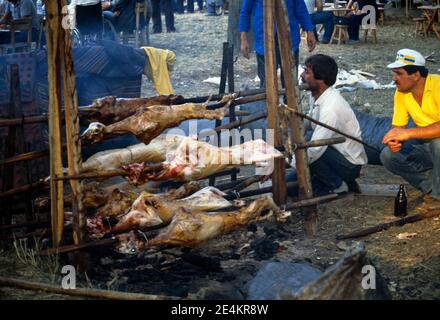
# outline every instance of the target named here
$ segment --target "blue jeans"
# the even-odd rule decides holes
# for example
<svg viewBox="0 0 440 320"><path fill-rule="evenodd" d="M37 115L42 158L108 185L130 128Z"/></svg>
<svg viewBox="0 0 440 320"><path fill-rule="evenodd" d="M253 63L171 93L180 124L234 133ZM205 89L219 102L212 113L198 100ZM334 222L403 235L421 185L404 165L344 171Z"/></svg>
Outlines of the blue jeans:
<svg viewBox="0 0 440 320"><path fill-rule="evenodd" d="M350 183L359 177L360 171L362 166L353 164L349 161L333 147L329 146L321 157L317 160L309 165L313 190L315 195L321 195L329 193L333 190L341 186L343 181ZM297 174L295 169L286 178L287 181L293 181L297 180ZM293 196L297 196L298 191L297 188L288 190L289 195Z"/></svg>
<svg viewBox="0 0 440 320"><path fill-rule="evenodd" d="M403 150L397 153L394 153L387 147L382 150L380 157L382 163L386 169L393 173L402 177L412 185L424 193L432 192L432 196L440 199L440 137L429 141L418 140L421 143L413 145L409 150Z"/></svg>
<svg viewBox="0 0 440 320"><path fill-rule="evenodd" d="M331 38L334 28L334 17L332 12L328 11L324 11L322 12L317 12L310 14L310 18L311 18L313 24L316 26L318 24L323 24L325 29L324 35L322 40L325 42L329 42ZM317 36L316 28L315 26L315 36L316 34ZM316 36L317 41L318 37Z"/></svg>

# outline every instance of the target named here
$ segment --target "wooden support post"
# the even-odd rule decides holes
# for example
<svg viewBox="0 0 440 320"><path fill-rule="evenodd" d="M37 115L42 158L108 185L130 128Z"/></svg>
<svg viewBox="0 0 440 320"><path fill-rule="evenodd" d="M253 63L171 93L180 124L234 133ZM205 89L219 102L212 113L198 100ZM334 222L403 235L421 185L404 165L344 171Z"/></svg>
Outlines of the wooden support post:
<svg viewBox="0 0 440 320"><path fill-rule="evenodd" d="M267 101L268 119L268 124L269 134L273 134L274 142L274 146L277 147L282 145L278 127L278 114L277 110L279 102L278 95L277 67L275 48L275 35L274 31L275 27L275 5L273 0L264 0L264 30L265 66L266 88ZM285 181L285 160L282 158L274 160L274 170L272 174L272 181L274 198L275 202L279 205L285 204L287 195ZM286 38L290 39L290 35Z"/></svg>
<svg viewBox="0 0 440 320"><path fill-rule="evenodd" d="M63 81L64 103L65 123L67 147L68 169L68 175L75 175L80 173L82 164L78 108L76 86L76 80L73 63L71 36L63 27L60 30L61 35L60 50L62 79ZM83 203L84 199L83 188L83 182L80 180L70 180L70 185L72 190L73 228L73 233L74 243L78 245L84 243L87 239L85 209ZM61 13L61 8L67 5L67 0L62 0L58 9ZM62 20L60 15L59 21Z"/></svg>
<svg viewBox="0 0 440 320"><path fill-rule="evenodd" d="M234 47L232 44L228 44L227 53L228 51L227 58L227 65L228 87L228 92L232 94L235 90L234 75ZM229 121L230 123L236 121L235 110L235 105L231 104L229 108ZM237 179L237 174L232 172L231 177L231 181L236 181ZM229 146L232 146L233 141L231 136L230 139ZM240 141L237 142L240 144Z"/></svg>
<svg viewBox="0 0 440 320"><path fill-rule="evenodd" d="M62 239L64 226L63 181L56 181L53 179L63 175L62 168L61 131L61 86L60 61L61 32L62 28L61 23L61 13L59 1L45 1L46 6L47 26L47 34L46 32L47 44L48 72L49 94L49 135L50 157L50 168L51 206L52 238L54 247L58 247Z"/></svg>
<svg viewBox="0 0 440 320"><path fill-rule="evenodd" d="M11 87L10 85L11 99L11 117L20 117L24 118L21 102L20 77L19 76L19 66L13 63L10 67ZM16 137L14 155L27 152L27 147L26 142L23 122L18 126L10 129ZM31 192L33 190L29 189L24 196L26 208L26 217L27 221L33 220L33 210ZM23 170L21 172L25 178L20 180L20 184L31 184L32 181L29 163L19 164ZM10 166L13 176L14 174L14 163Z"/></svg>
<svg viewBox="0 0 440 320"><path fill-rule="evenodd" d="M283 72L288 108L301 111L301 107L298 103L299 90L297 84L297 75L293 53L291 38L291 33L286 4L284 0L276 0L276 10L278 37L280 47L281 61ZM300 148L295 150L296 167L299 185L299 199L308 199L313 197L313 192L306 150ZM292 139L292 143L299 145L304 142L304 128L302 120L296 114L292 114L292 119L290 124ZM305 225L305 231L308 236L315 236L317 231L317 210L316 206L311 206L304 209L306 218Z"/></svg>

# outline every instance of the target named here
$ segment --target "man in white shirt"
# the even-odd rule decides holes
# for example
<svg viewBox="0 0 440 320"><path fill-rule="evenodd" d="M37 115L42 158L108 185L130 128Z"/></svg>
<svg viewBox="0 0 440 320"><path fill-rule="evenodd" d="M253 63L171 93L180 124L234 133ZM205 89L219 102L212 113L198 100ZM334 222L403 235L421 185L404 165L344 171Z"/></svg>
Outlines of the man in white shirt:
<svg viewBox="0 0 440 320"><path fill-rule="evenodd" d="M307 83L311 92L309 116L319 121L361 140L361 130L354 113L349 104L333 86L336 81L338 67L334 59L326 55L318 54L305 59L305 69L301 76L302 80ZM347 138L344 143L318 147L308 148L307 155L315 194L324 194L341 187L344 181L348 185L352 185L360 173L361 166L367 163L367 157L363 145L353 140ZM305 122L306 127L312 130L311 140L328 139L342 136L335 132L310 122ZM296 177L296 171L287 178L293 181ZM294 160L291 167L295 167Z"/></svg>

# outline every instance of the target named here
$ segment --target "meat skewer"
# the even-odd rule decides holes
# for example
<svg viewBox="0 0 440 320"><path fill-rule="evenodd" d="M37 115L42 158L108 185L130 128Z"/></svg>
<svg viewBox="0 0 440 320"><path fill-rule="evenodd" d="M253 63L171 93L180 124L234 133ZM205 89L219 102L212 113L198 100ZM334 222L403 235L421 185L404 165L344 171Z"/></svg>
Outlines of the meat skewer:
<svg viewBox="0 0 440 320"><path fill-rule="evenodd" d="M142 195L148 194L155 198L160 199L164 201L169 201L183 198L192 194L200 189L200 185L196 182L190 182L183 185L177 189L173 189L161 194L153 194L145 191L140 194L133 192L125 192L118 189L113 190L113 191L105 206L102 207L97 211L96 216L102 216L113 217L121 215L127 212L131 207L135 201L137 199Z"/></svg>
<svg viewBox="0 0 440 320"><path fill-rule="evenodd" d="M281 213L280 209L276 206L271 196L266 196L252 202L249 206L243 208L237 211L225 213L190 212L182 208L174 216L170 224L151 240L138 236L133 232L123 235L118 236L117 250L122 253L132 254L146 249L152 246L165 245L172 245L188 247L194 247L218 236L229 232L255 221L267 219L274 213L277 214ZM261 214L270 209L269 213L263 216Z"/></svg>
<svg viewBox="0 0 440 320"><path fill-rule="evenodd" d="M111 233L120 233L135 229L143 229L169 223L177 211L182 208L191 211L203 211L216 210L224 208L231 207L233 204L222 197L226 194L213 187L207 187L184 199L172 200L152 194L143 192L134 202L130 211L126 215L122 216L119 222L111 229Z"/></svg>
<svg viewBox="0 0 440 320"><path fill-rule="evenodd" d="M207 110L207 104L193 104L189 103L181 105L164 106L158 105L138 110L135 114L123 120L107 126L99 122L94 122L90 124L88 129L82 134L82 139L94 143L100 143L103 139L125 134L130 133L134 134L139 140L147 144L153 139L161 134L165 129L177 126L185 120L196 119L222 120L226 110L232 100L233 96L228 96L220 103L226 103L226 107L213 110Z"/></svg>
<svg viewBox="0 0 440 320"><path fill-rule="evenodd" d="M120 121L133 115L140 109L143 108L160 105L166 106L167 105L174 105L183 103L183 97L176 95L162 95L158 96L145 98L128 99L124 98L118 98L114 96L108 96L94 100L91 106L83 107L78 108L80 117L85 118L90 122L99 122L106 125Z"/></svg>
<svg viewBox="0 0 440 320"><path fill-rule="evenodd" d="M205 142L190 140L183 140L174 153L172 154L173 158L163 163L161 170L151 173L143 173L144 170L140 170L137 164L126 166L131 172L129 179L130 183L136 183L141 184L148 180L159 181L165 181L169 180L180 181L193 181L205 178L223 170L236 167L245 164L256 164L267 163L275 158L282 157L283 154L267 143L260 139L258 140L248 141L243 144L225 148L219 148Z"/></svg>
<svg viewBox="0 0 440 320"><path fill-rule="evenodd" d="M108 150L96 153L85 161L82 166L82 173L91 172L98 172L102 173L108 171L119 170L122 166L134 163L143 162L157 163L165 161L167 153L171 152L177 148L177 147L185 137L178 135L163 135L154 139L147 145L142 143L120 149L116 149Z"/></svg>

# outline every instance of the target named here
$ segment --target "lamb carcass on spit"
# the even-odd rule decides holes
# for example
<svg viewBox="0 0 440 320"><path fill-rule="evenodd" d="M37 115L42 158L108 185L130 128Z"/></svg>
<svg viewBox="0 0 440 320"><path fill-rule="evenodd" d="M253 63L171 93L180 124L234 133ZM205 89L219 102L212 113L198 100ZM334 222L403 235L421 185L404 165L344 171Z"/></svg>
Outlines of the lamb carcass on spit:
<svg viewBox="0 0 440 320"><path fill-rule="evenodd" d="M267 219L273 213L277 214L281 212L270 196L265 196L254 201L248 206L234 212L220 213L190 212L182 208L175 215L169 225L165 228L155 237L149 240L143 239L132 232L123 236L118 237L119 241L117 246L117 250L122 253L132 254L150 247L160 245L172 245L188 247L194 247L202 243L218 236L229 232L255 221ZM270 210L266 215L261 214Z"/></svg>
<svg viewBox="0 0 440 320"><path fill-rule="evenodd" d="M119 233L128 231L134 229L143 229L165 224L170 222L175 214L179 209L184 208L190 211L208 211L231 207L233 204L222 197L226 194L213 187L207 187L184 199L172 200L144 192L139 196L133 204L132 209L125 215L121 217L119 221L111 230L112 233Z"/></svg>
<svg viewBox="0 0 440 320"><path fill-rule="evenodd" d="M109 217L114 217L122 215L128 211L136 200L141 196L138 193L130 191L122 191L116 188L114 189L105 206L102 207L97 211L96 216ZM164 193L158 194L154 194L147 192L142 192L141 195L150 195L162 200L166 201L180 199L187 196L192 194L200 189L200 185L196 182L189 182L178 188L170 190Z"/></svg>
<svg viewBox="0 0 440 320"><path fill-rule="evenodd" d="M119 169L123 166L139 162L143 162L158 163L166 160L166 155L174 151L185 137L178 135L170 135L162 135L154 139L148 144L141 143L131 146L125 148L108 150L96 153L89 158L82 165L82 172L98 172L103 173Z"/></svg>
<svg viewBox="0 0 440 320"><path fill-rule="evenodd" d="M106 125L123 120L124 119L135 114L140 109L157 105L168 105L181 104L183 100L183 96L173 95L162 95L148 98L134 98L130 99L126 98L117 98L114 96L108 96L94 100L91 106L79 108L79 113L81 120L87 119L90 122L99 122Z"/></svg>
<svg viewBox="0 0 440 320"><path fill-rule="evenodd" d="M133 115L123 120L107 126L99 122L95 122L91 123L86 131L82 134L82 138L93 143L99 143L104 139L128 133L132 133L141 141L147 144L153 139L161 134L165 129L177 126L183 121L193 119L197 119L222 120L225 114L226 107L218 109L212 110L207 109L207 104L197 104L188 103L180 105L164 106L159 105L153 106L139 110ZM225 102L227 106L232 100L232 96L225 96L221 103Z"/></svg>
<svg viewBox="0 0 440 320"><path fill-rule="evenodd" d="M165 181L169 180L178 181L192 181L202 179L224 170L242 165L251 164L267 164L272 160L283 156L283 154L261 139L249 141L242 144L231 147L219 148L205 142L185 139L181 143L171 158L163 163L159 171L151 173L143 173L143 167L138 164L133 164L125 167L131 171L128 177L130 183L137 184L141 184L148 180L159 181Z"/></svg>
<svg viewBox="0 0 440 320"><path fill-rule="evenodd" d="M125 217L124 214L128 212L139 195L134 192L114 189L106 205L98 210L94 217L87 218L87 225L89 236L92 238L100 238L105 235L105 233L110 232L112 225L111 221L118 221L121 217ZM192 194L200 189L200 185L196 182L190 182L185 184L177 189L173 189L161 194L153 194L146 192L141 193L141 195L150 195L160 202L165 202L183 198ZM133 221L133 226L137 225Z"/></svg>

